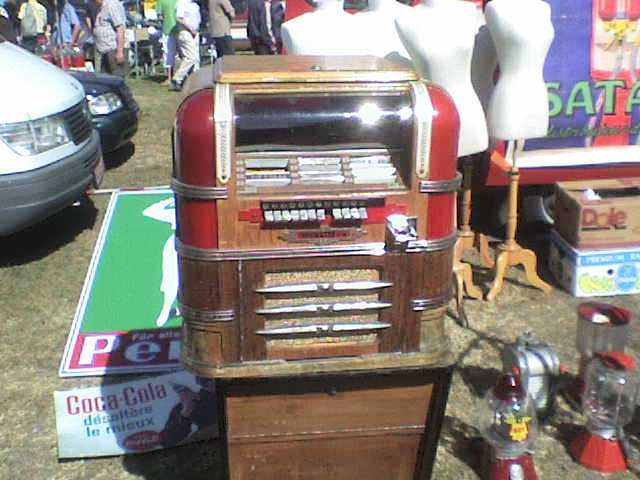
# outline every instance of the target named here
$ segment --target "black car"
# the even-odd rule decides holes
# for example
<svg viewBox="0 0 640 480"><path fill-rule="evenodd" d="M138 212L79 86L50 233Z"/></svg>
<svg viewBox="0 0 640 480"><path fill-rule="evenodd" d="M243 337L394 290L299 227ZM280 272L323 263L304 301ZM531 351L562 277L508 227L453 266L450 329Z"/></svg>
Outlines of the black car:
<svg viewBox="0 0 640 480"><path fill-rule="evenodd" d="M94 126L100 134L101 144L103 153L114 151L131 140L138 128L138 119L139 107L132 94L130 89L122 78L111 75L80 71L66 71L82 84L86 92L87 102Z"/></svg>

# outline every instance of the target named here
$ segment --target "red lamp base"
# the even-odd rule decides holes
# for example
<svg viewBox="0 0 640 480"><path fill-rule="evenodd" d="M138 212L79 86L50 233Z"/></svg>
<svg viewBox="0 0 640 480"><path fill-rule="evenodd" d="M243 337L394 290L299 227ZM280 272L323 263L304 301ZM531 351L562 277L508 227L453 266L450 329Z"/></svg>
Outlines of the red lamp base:
<svg viewBox="0 0 640 480"><path fill-rule="evenodd" d="M620 442L616 440L609 440L593 434L585 430L578 435L572 442L570 448L571 453L575 460L587 468L604 473L613 473L627 470L627 466L625 456Z"/></svg>
<svg viewBox="0 0 640 480"><path fill-rule="evenodd" d="M487 480L538 480L532 456L528 454L525 454L515 458L503 459L492 457L490 463L487 474Z"/></svg>

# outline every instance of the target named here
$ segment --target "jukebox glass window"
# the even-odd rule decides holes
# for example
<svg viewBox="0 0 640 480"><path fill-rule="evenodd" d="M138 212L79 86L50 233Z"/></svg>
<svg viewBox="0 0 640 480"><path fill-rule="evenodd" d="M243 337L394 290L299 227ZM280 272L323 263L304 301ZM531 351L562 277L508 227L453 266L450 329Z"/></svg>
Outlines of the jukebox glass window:
<svg viewBox="0 0 640 480"><path fill-rule="evenodd" d="M340 188L406 189L409 185L412 164L413 112L410 95L403 91L382 94L360 93L291 93L243 94L235 96L235 141L238 164L238 180L242 190L249 192L265 188L284 187L299 189L329 187L333 189Z"/></svg>

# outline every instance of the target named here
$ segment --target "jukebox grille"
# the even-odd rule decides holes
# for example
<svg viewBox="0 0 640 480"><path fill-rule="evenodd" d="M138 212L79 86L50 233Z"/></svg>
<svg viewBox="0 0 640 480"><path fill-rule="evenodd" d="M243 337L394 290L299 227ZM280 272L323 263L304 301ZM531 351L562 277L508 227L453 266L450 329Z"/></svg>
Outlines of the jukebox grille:
<svg viewBox="0 0 640 480"><path fill-rule="evenodd" d="M392 305L381 298L381 293L393 284L380 280L380 272L375 269L338 269L279 272L265 272L262 286L254 290L260 298L255 314L263 319L264 327L254 332L265 339L267 356L271 358L295 358L303 349L305 358L309 358L309 348L318 347L317 357L332 355L331 350L342 347L352 350L358 354L377 351L378 334L391 326L380 321L380 313Z"/></svg>
<svg viewBox="0 0 640 480"><path fill-rule="evenodd" d="M374 269L350 269L348 270L315 270L299 271L277 272L266 272L264 277L265 287L309 283L329 283L353 281L375 281L380 280L380 274L378 270Z"/></svg>

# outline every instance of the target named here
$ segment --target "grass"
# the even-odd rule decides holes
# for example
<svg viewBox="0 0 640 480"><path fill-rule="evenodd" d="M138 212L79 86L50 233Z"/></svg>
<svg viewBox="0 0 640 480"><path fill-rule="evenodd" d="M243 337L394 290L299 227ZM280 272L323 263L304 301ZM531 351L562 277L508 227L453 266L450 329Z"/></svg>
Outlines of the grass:
<svg viewBox="0 0 640 480"><path fill-rule="evenodd" d="M154 81L132 79L128 82L141 108L140 117L140 127L133 144L120 150L106 159L107 172L103 183L102 188L114 188L168 185L171 173L171 133L176 110L182 97L179 93L169 92L166 86Z"/></svg>

